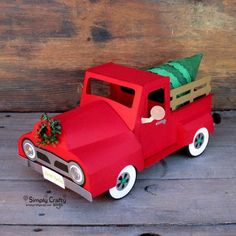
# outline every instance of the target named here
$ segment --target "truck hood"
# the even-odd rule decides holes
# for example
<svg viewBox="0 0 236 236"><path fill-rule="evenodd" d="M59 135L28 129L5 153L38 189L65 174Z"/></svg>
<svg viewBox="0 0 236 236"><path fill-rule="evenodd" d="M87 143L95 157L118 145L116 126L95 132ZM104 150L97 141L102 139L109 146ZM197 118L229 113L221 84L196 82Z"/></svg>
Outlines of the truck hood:
<svg viewBox="0 0 236 236"><path fill-rule="evenodd" d="M60 140L64 143L68 150L72 150L89 145L93 143L108 139L112 137L117 136L129 130L125 123L113 109L110 105L103 101L99 101L91 104L86 105L82 107L78 107L74 109L56 116L55 115L55 119L59 119L61 122L62 130L62 134Z"/></svg>

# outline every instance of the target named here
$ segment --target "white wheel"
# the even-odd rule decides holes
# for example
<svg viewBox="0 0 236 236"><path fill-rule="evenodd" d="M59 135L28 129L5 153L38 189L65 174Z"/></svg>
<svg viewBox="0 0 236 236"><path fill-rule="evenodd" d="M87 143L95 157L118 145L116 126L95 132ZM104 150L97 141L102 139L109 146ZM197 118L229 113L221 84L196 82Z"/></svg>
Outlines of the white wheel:
<svg viewBox="0 0 236 236"><path fill-rule="evenodd" d="M205 128L200 128L195 134L193 140L193 142L187 146L187 150L190 156L194 157L198 156L202 154L206 148L209 140L209 133L207 129Z"/></svg>
<svg viewBox="0 0 236 236"><path fill-rule="evenodd" d="M119 173L119 174L117 178L117 182L115 187L111 188L108 192L109 196L113 198L114 199L120 199L126 196L132 189L135 183L136 179L136 169L131 165L127 166Z"/></svg>

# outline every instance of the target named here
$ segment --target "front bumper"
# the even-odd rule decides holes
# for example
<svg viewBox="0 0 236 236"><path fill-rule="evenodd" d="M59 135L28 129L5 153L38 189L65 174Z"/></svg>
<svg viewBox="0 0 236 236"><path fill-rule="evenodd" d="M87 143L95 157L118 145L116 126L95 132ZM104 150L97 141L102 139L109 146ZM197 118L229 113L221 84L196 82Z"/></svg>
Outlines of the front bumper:
<svg viewBox="0 0 236 236"><path fill-rule="evenodd" d="M75 192L83 197L89 201L92 202L93 199L91 193L86 190L72 181L64 177L63 177L65 185L66 188L71 190ZM20 157L20 158L25 166L29 167L41 174L43 174L42 171L42 165L39 164L35 162L29 160L25 158Z"/></svg>

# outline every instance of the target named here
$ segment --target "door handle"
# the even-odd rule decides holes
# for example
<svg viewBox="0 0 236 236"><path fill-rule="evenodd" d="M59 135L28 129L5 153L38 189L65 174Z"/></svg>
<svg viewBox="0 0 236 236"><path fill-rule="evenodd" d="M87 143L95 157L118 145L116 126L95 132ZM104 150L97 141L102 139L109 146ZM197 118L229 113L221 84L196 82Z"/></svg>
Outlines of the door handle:
<svg viewBox="0 0 236 236"><path fill-rule="evenodd" d="M165 120L167 119L163 119L163 120L157 122L156 125L157 127L157 125L161 125L161 124L165 125L167 121Z"/></svg>
<svg viewBox="0 0 236 236"><path fill-rule="evenodd" d="M165 116L165 111L163 107L157 105L157 106L152 107L151 112L150 110L150 115L152 115L148 118L146 118L142 117L141 119L141 123L143 124L150 123L155 120L160 120L164 118ZM166 120L164 123L165 125Z"/></svg>

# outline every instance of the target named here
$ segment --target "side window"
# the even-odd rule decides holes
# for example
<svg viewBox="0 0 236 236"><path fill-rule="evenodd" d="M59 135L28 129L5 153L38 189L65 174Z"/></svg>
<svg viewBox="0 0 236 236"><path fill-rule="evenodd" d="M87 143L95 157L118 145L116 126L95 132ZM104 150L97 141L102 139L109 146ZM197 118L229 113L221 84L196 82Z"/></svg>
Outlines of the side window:
<svg viewBox="0 0 236 236"><path fill-rule="evenodd" d="M150 114L150 112L152 108L153 107L157 105L162 106L164 108L165 97L164 93L164 89L163 88L159 88L161 89L155 90L149 93L148 97L147 108L147 116L151 115Z"/></svg>
<svg viewBox="0 0 236 236"><path fill-rule="evenodd" d="M164 89L162 88L157 90L156 90L152 92L148 95L148 101L150 101L158 103L159 105L164 104Z"/></svg>

